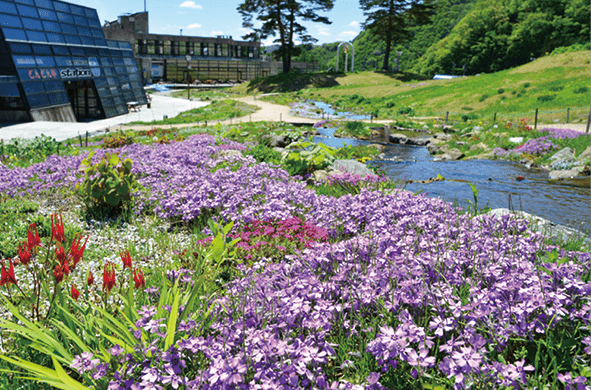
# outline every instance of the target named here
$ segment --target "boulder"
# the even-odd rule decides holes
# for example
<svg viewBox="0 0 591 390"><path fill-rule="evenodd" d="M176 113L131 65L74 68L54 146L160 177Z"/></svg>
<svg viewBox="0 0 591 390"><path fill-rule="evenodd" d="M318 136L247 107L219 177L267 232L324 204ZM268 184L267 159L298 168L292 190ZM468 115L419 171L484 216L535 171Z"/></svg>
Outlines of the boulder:
<svg viewBox="0 0 591 390"><path fill-rule="evenodd" d="M519 144L523 143L523 137L511 137L510 139L509 137L509 142L510 142L514 143Z"/></svg>
<svg viewBox="0 0 591 390"><path fill-rule="evenodd" d="M579 161L583 162L586 160L591 158L591 146L588 146L581 154L578 158Z"/></svg>
<svg viewBox="0 0 591 390"><path fill-rule="evenodd" d="M572 150L567 147L559 151L552 156L551 155L550 160L556 160L560 159L567 160L573 160L574 158L574 154Z"/></svg>
<svg viewBox="0 0 591 390"><path fill-rule="evenodd" d="M523 219L529 222L528 224L528 228L533 231L539 231L551 239L554 244L560 241L565 242L568 240L586 237L583 242L587 245L591 245L591 239L589 238L583 233L574 229L564 226L555 224L543 218L520 211L514 211L504 208L497 209L493 209L486 214L490 216L495 216L499 218L507 214L513 215L516 218ZM478 216L475 218L480 218L483 216Z"/></svg>
<svg viewBox="0 0 591 390"><path fill-rule="evenodd" d="M573 178L578 176L582 173L583 169L583 167L575 167L571 169L561 170L554 170L549 172L549 175L550 179L558 179Z"/></svg>
<svg viewBox="0 0 591 390"><path fill-rule="evenodd" d="M381 152L385 152L386 148L385 146L380 144L374 144L376 143L368 145L368 147L377 149L377 150Z"/></svg>
<svg viewBox="0 0 591 390"><path fill-rule="evenodd" d="M333 169L344 172L348 172L356 174L363 176L372 175L376 174L372 171L364 164L354 160L335 160L333 164Z"/></svg>
<svg viewBox="0 0 591 390"><path fill-rule="evenodd" d="M443 129L444 133L451 134L458 132L459 130L453 128L453 127L446 125L442 125L442 131Z"/></svg>
<svg viewBox="0 0 591 390"><path fill-rule="evenodd" d="M475 130L466 133L460 136L463 138L469 137L473 137L477 136L481 134L480 131Z"/></svg>
<svg viewBox="0 0 591 390"><path fill-rule="evenodd" d="M264 144L265 144L270 147L286 147L290 140L284 135L278 135L266 134L268 135L263 135L261 138Z"/></svg>
<svg viewBox="0 0 591 390"><path fill-rule="evenodd" d="M452 148L454 149L447 150L441 157L442 160L447 161L453 161L458 160L464 157L465 156L461 151L456 148Z"/></svg>
<svg viewBox="0 0 591 390"><path fill-rule="evenodd" d="M408 137L402 134L399 133L389 134L389 140L391 143L400 144L406 144L408 141Z"/></svg>
<svg viewBox="0 0 591 390"><path fill-rule="evenodd" d="M433 138L442 141L447 141L451 140L452 136L448 134L442 133L437 133L433 135Z"/></svg>
<svg viewBox="0 0 591 390"><path fill-rule="evenodd" d="M480 149L482 149L486 151L490 150L490 149L487 145L482 142L481 142L478 144L472 145L469 150L470 151L474 151Z"/></svg>
<svg viewBox="0 0 591 390"><path fill-rule="evenodd" d="M430 142L430 138L408 138L407 145L420 146L425 146L429 144Z"/></svg>
<svg viewBox="0 0 591 390"><path fill-rule="evenodd" d="M241 151L237 150L221 150L219 151L213 155L213 159L217 159L232 156L240 156L242 155Z"/></svg>

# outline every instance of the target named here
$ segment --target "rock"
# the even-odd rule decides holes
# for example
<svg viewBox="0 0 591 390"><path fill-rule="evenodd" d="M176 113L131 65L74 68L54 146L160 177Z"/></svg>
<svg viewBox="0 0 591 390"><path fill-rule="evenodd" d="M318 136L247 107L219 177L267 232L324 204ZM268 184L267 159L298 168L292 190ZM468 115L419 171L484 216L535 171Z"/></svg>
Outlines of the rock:
<svg viewBox="0 0 591 390"><path fill-rule="evenodd" d="M316 182L322 182L322 183L327 181L329 175L328 171L324 170L315 170L311 175L311 179L312 179Z"/></svg>
<svg viewBox="0 0 591 390"><path fill-rule="evenodd" d="M371 144L367 147L378 149L377 150L381 152L385 152L386 148L384 145L378 144Z"/></svg>
<svg viewBox="0 0 591 390"><path fill-rule="evenodd" d="M396 133L392 134L390 134L389 139L389 140L391 143L400 144L406 144L408 141L408 137L402 134Z"/></svg>
<svg viewBox="0 0 591 390"><path fill-rule="evenodd" d="M452 134L458 132L459 130L453 128L453 127L446 125L442 125L442 130L447 134Z"/></svg>
<svg viewBox="0 0 591 390"><path fill-rule="evenodd" d="M225 157L234 156L240 156L242 155L241 151L237 150L222 150L220 151L219 151L213 155L213 159L217 159Z"/></svg>
<svg viewBox="0 0 591 390"><path fill-rule="evenodd" d="M437 133L433 135L433 138L439 140L443 141L447 141L451 140L452 136L448 134L442 133Z"/></svg>
<svg viewBox="0 0 591 390"><path fill-rule="evenodd" d="M460 136L463 138L470 137L475 137L481 134L480 131L470 131L472 132L468 132Z"/></svg>
<svg viewBox="0 0 591 390"><path fill-rule="evenodd" d="M335 160L333 164L333 169L344 172L348 172L356 174L363 176L372 175L376 174L372 171L364 164L354 160Z"/></svg>
<svg viewBox="0 0 591 390"><path fill-rule="evenodd" d="M427 149L430 154L434 154L438 152L440 150L440 146L438 144L434 143L429 143L426 147Z"/></svg>
<svg viewBox="0 0 591 390"><path fill-rule="evenodd" d="M371 133L372 137L379 137L381 135L380 131L374 130Z"/></svg>
<svg viewBox="0 0 591 390"><path fill-rule="evenodd" d="M559 241L565 242L568 240L586 237L583 242L587 245L591 245L591 239L589 238L583 233L574 229L564 226L555 224L543 218L520 211L514 211L504 208L497 209L494 209L488 212L486 215L500 217L507 214L513 215L516 218L527 220L529 223L528 228L533 231L539 231L551 239L555 244Z"/></svg>
<svg viewBox="0 0 591 390"><path fill-rule="evenodd" d="M266 134L268 135L263 135L261 138L263 142L263 144L265 144L270 147L286 147L290 140L284 135L276 135Z"/></svg>
<svg viewBox="0 0 591 390"><path fill-rule="evenodd" d="M455 143L458 145L465 145L468 143L463 141L459 141Z"/></svg>
<svg viewBox="0 0 591 390"><path fill-rule="evenodd" d="M454 148L445 152L441 157L442 160L451 161L459 160L465 156L461 151L456 148Z"/></svg>
<svg viewBox="0 0 591 390"><path fill-rule="evenodd" d="M484 129L480 126L474 126L473 129L473 131L478 132L479 132Z"/></svg>
<svg viewBox="0 0 591 390"><path fill-rule="evenodd" d="M493 158L493 154L492 152L488 152L486 153L482 153L478 155L472 156L465 159L466 160L485 159L489 159Z"/></svg>
<svg viewBox="0 0 591 390"><path fill-rule="evenodd" d="M574 154L572 150L570 148L566 147L553 155L553 156L550 157L550 160L555 160L559 159L566 160L573 160L574 158Z"/></svg>
<svg viewBox="0 0 591 390"><path fill-rule="evenodd" d="M523 142L523 137L511 137L510 139L509 137L509 142L520 144Z"/></svg>
<svg viewBox="0 0 591 390"><path fill-rule="evenodd" d="M487 145L482 142L481 142L478 144L472 145L469 150L470 151L474 151L479 149L483 149L486 151L490 150L490 149Z"/></svg>
<svg viewBox="0 0 591 390"><path fill-rule="evenodd" d="M583 162L588 159L591 158L591 146L588 146L581 154L578 158L579 161Z"/></svg>
<svg viewBox="0 0 591 390"><path fill-rule="evenodd" d="M409 138L407 142L407 145L420 146L425 146L430 143L430 138Z"/></svg>
<svg viewBox="0 0 591 390"><path fill-rule="evenodd" d="M549 172L549 177L552 179L556 179L573 178L579 176L583 170L583 167L574 167L574 168L566 170L554 170Z"/></svg>
<svg viewBox="0 0 591 390"><path fill-rule="evenodd" d="M563 169L567 169L571 168L574 164L574 160L572 158L566 157L565 158L561 158L554 161L550 163L550 169L558 170Z"/></svg>

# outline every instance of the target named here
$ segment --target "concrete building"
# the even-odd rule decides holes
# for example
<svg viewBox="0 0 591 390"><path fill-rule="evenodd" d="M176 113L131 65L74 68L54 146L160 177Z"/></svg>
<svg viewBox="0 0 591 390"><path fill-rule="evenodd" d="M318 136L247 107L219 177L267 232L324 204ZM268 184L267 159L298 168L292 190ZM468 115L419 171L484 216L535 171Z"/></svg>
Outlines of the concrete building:
<svg viewBox="0 0 591 390"><path fill-rule="evenodd" d="M242 41L234 40L231 36L203 37L176 35L162 35L149 33L149 25L148 12L139 12L134 14L122 15L115 21L104 23L103 31L107 39L129 42L141 69L144 80L148 83L162 81L182 83L192 82L223 81L243 81L265 76L276 74L281 70L281 65L262 54L260 42ZM314 71L316 64L306 64L294 63L294 67L307 71Z"/></svg>
<svg viewBox="0 0 591 390"><path fill-rule="evenodd" d="M128 107L148 103L143 89L141 75L136 63L130 42L106 39L96 10L57 0L0 0L0 121L12 123L43 120L56 121L83 121L111 117L128 113Z"/></svg>

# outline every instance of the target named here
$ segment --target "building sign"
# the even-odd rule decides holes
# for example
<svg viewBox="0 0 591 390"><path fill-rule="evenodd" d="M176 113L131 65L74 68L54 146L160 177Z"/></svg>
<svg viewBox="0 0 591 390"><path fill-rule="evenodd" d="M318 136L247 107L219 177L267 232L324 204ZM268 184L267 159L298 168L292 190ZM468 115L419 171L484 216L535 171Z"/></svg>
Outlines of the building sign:
<svg viewBox="0 0 591 390"><path fill-rule="evenodd" d="M53 69L28 69L27 74L28 72L28 75L31 80L44 79L59 79L59 76L57 70L52 68Z"/></svg>
<svg viewBox="0 0 591 390"><path fill-rule="evenodd" d="M101 69L99 66L99 65L98 61L96 57L91 57L88 59L88 63L93 76L98 77L101 75Z"/></svg>
<svg viewBox="0 0 591 390"><path fill-rule="evenodd" d="M75 69L69 68L68 69L64 69L60 70L60 74L61 78L66 79L86 78L92 76L91 71L90 69L74 68Z"/></svg>

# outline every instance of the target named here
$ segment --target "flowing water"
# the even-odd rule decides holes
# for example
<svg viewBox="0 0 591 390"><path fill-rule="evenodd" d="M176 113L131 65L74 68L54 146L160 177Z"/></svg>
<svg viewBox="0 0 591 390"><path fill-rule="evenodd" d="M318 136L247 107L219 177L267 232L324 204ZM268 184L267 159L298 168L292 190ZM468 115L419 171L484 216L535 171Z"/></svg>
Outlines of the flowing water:
<svg viewBox="0 0 591 390"><path fill-rule="evenodd" d="M387 143L384 160L376 160L371 163L382 169L392 180L426 180L442 175L447 180L428 184L416 183L407 184L406 189L415 193L421 191L431 196L439 196L450 202L457 201L459 206L467 208L474 199L469 183L474 184L479 191L478 200L478 207L488 206L492 208L510 208L527 212L547 219L557 224L568 226L585 231L591 228L591 188L578 187L550 180L546 172L535 169L528 169L520 164L508 161L494 160L442 161L436 163L425 147L414 147ZM337 148L346 145L363 145L371 142L343 138L332 138L333 129L325 129L319 128L320 135L313 140ZM525 177L521 182L515 179L520 176Z"/></svg>

